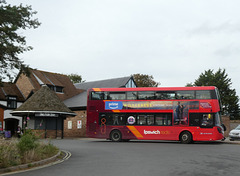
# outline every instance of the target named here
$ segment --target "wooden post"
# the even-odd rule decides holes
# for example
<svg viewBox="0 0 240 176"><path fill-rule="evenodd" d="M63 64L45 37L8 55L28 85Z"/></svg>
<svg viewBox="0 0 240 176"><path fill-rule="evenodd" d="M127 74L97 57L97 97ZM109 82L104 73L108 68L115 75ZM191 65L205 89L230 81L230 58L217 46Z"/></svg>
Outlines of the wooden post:
<svg viewBox="0 0 240 176"><path fill-rule="evenodd" d="M62 134L61 138L63 139L64 131L64 117L60 116L61 117L62 125Z"/></svg>
<svg viewBox="0 0 240 176"><path fill-rule="evenodd" d="M56 137L57 139L57 135L58 127L57 129L58 124L57 123L58 121L58 117L56 117Z"/></svg>
<svg viewBox="0 0 240 176"><path fill-rule="evenodd" d="M45 140L47 137L47 118L45 116L44 120L45 122Z"/></svg>

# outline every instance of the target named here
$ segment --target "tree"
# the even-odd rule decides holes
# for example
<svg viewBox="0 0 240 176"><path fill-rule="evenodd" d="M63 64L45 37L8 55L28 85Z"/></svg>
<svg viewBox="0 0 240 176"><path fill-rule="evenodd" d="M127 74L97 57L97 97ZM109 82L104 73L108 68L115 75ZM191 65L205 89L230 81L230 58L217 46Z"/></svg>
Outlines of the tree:
<svg viewBox="0 0 240 176"><path fill-rule="evenodd" d="M220 95L222 102L224 113L227 113L231 115L231 118L239 118L239 106L238 101L239 103L239 98L236 94L236 90L232 88L231 87L232 83L230 78L228 76L225 69L220 69L220 67L218 71L214 73L213 70L210 69L205 71L205 72L200 74L199 78L192 84L193 83L188 83L187 86L216 86L219 90Z"/></svg>
<svg viewBox="0 0 240 176"><path fill-rule="evenodd" d="M134 74L132 75L134 79L134 80L136 83L138 87L156 87L161 84L157 82L156 83L153 79L153 76L152 75L140 74Z"/></svg>
<svg viewBox="0 0 240 176"><path fill-rule="evenodd" d="M0 83L3 79L8 78L12 81L15 75L11 75L15 72L13 71L17 71L21 70L24 74L29 68L24 64L22 60L19 59L19 54L34 49L30 46L26 46L26 37L22 35L21 36L22 30L33 28L37 28L40 24L37 19L32 19L32 16L38 12L32 10L31 6L24 7L21 3L19 6L13 5L15 6L8 5L5 0L0 0Z"/></svg>
<svg viewBox="0 0 240 176"><path fill-rule="evenodd" d="M68 76L73 83L75 84L76 83L81 83L86 81L84 80L82 80L82 76L77 74L73 74L73 73L69 75Z"/></svg>

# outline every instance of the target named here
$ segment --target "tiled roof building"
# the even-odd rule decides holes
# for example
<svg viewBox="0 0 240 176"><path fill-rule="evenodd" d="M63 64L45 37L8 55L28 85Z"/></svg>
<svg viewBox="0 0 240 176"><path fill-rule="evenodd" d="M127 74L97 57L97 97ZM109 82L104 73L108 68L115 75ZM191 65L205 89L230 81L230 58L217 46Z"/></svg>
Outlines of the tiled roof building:
<svg viewBox="0 0 240 176"><path fill-rule="evenodd" d="M2 108L1 112L1 116L0 121L1 121L0 125L0 129L4 129L7 131L11 131L12 136L15 132L17 128L17 125L22 123L22 121L20 117L16 117L11 115L12 110L13 110L20 106L25 100L25 99L21 92L15 84L11 83L2 83L2 85L0 88L0 105L5 107L4 110Z"/></svg>
<svg viewBox="0 0 240 176"><path fill-rule="evenodd" d="M25 99L22 94L21 92L15 84L11 83L3 83L2 87L0 87L0 101L7 101L9 97L16 97L16 101L20 102L24 102L25 100Z"/></svg>
<svg viewBox="0 0 240 176"><path fill-rule="evenodd" d="M58 96L61 100L65 100L74 96L80 93L81 91L76 89L76 88L72 83L68 76L66 75L37 70L35 69L30 69L30 74L28 78L26 75L22 74L19 75L15 82L18 87L22 92L26 99L28 97L33 93L40 89L42 85L47 85L48 87L56 92Z"/></svg>

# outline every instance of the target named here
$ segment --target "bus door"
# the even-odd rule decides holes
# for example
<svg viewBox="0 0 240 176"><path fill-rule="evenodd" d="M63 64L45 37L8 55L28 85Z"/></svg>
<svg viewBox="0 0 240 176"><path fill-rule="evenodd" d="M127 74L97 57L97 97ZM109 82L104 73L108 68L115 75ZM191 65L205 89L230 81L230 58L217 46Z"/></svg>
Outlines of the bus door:
<svg viewBox="0 0 240 176"><path fill-rule="evenodd" d="M213 131L214 121L213 114L207 113L190 113L189 118L189 126L193 126L195 130L194 131L194 135L196 139L194 140L207 140L211 139L213 135Z"/></svg>

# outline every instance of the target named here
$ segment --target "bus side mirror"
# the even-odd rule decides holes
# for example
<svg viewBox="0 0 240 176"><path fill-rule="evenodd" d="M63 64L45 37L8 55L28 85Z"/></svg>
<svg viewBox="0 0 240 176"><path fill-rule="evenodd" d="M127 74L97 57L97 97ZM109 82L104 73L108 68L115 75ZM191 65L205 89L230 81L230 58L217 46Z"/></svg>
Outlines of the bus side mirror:
<svg viewBox="0 0 240 176"><path fill-rule="evenodd" d="M226 126L223 124L220 125L223 127L224 131L226 131Z"/></svg>

